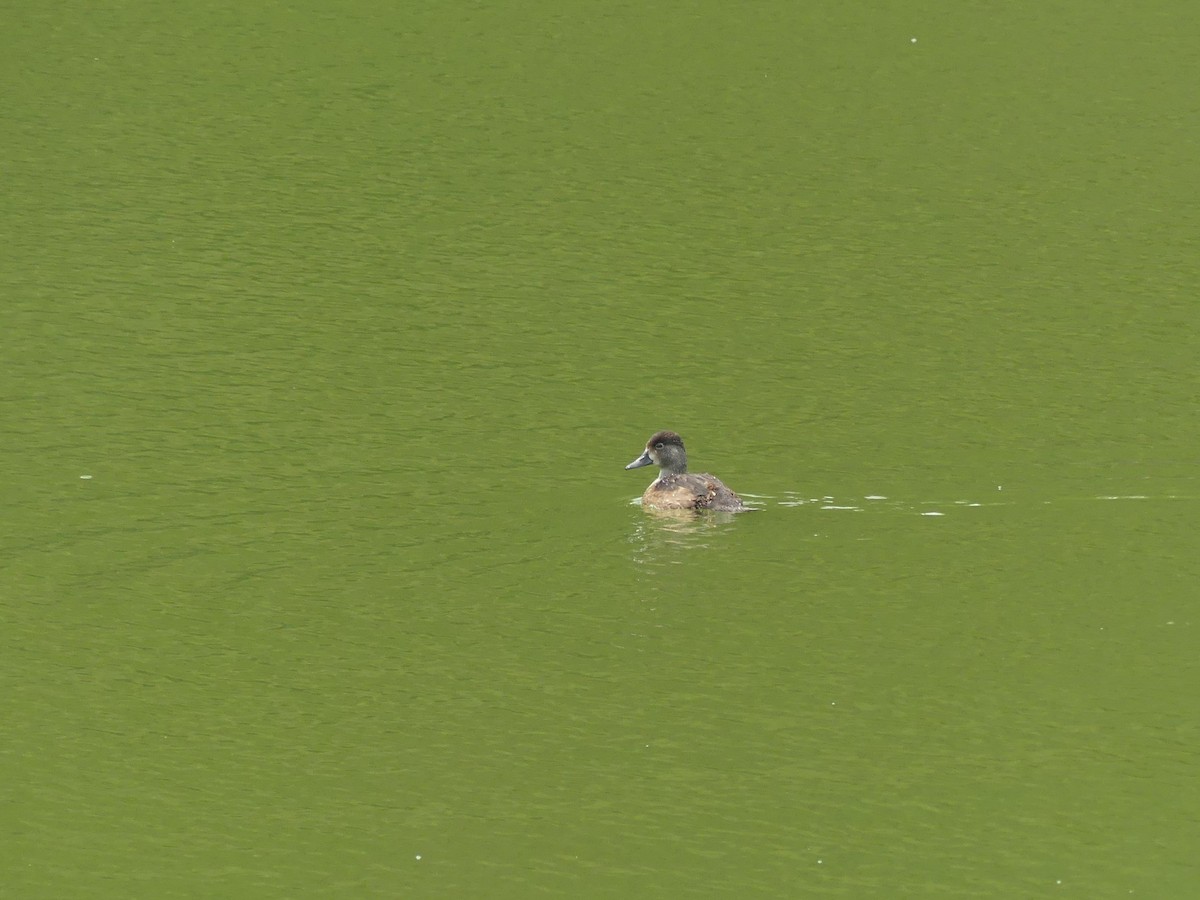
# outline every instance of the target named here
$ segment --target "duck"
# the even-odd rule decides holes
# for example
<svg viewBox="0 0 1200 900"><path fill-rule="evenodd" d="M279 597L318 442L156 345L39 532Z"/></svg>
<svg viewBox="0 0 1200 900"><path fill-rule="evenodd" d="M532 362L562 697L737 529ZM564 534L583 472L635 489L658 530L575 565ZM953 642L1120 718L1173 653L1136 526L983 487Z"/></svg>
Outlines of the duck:
<svg viewBox="0 0 1200 900"><path fill-rule="evenodd" d="M715 476L707 473L687 473L687 453L682 438L673 431L659 431L650 437L642 454L624 467L628 470L656 464L660 470L658 477L647 487L642 498L643 507L660 510L704 509L733 512L746 510L740 497Z"/></svg>

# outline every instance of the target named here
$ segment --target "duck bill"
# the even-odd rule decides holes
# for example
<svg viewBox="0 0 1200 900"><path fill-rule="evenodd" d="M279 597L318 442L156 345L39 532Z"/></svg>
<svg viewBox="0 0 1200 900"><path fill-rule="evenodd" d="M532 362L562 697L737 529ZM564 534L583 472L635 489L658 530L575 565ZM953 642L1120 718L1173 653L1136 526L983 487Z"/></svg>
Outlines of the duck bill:
<svg viewBox="0 0 1200 900"><path fill-rule="evenodd" d="M640 456L625 467L626 470L635 469L653 464L653 460L650 457L648 449Z"/></svg>

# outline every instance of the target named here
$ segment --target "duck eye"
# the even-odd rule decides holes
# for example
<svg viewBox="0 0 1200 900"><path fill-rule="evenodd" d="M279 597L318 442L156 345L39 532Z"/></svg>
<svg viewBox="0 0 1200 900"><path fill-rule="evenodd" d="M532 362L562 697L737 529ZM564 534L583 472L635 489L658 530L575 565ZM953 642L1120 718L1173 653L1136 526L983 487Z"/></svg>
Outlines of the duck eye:
<svg viewBox="0 0 1200 900"><path fill-rule="evenodd" d="M655 448L656 450L660 450L662 449L664 445L662 442L659 442L655 444Z"/></svg>

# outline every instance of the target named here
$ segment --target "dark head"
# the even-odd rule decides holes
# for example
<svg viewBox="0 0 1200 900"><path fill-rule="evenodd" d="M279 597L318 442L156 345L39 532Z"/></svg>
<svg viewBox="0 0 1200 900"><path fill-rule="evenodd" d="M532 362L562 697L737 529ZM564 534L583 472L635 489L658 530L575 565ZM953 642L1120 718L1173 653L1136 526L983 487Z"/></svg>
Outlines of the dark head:
<svg viewBox="0 0 1200 900"><path fill-rule="evenodd" d="M683 442L679 435L670 431L660 431L653 435L647 443L643 454L625 467L628 470L653 464L658 466L664 474L684 474L687 470L687 457Z"/></svg>

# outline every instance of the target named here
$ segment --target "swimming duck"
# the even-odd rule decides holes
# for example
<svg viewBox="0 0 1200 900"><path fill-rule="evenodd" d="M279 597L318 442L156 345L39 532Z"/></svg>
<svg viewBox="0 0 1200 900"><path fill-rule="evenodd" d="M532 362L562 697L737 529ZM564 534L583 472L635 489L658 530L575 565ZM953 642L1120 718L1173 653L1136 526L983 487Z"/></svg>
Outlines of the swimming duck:
<svg viewBox="0 0 1200 900"><path fill-rule="evenodd" d="M650 438L642 455L626 466L627 470L654 464L660 468L660 473L643 494L643 505L655 509L708 509L724 511L740 511L746 508L739 497L716 477L708 473L696 474L687 472L687 457L683 442L679 435L670 431L659 431Z"/></svg>

